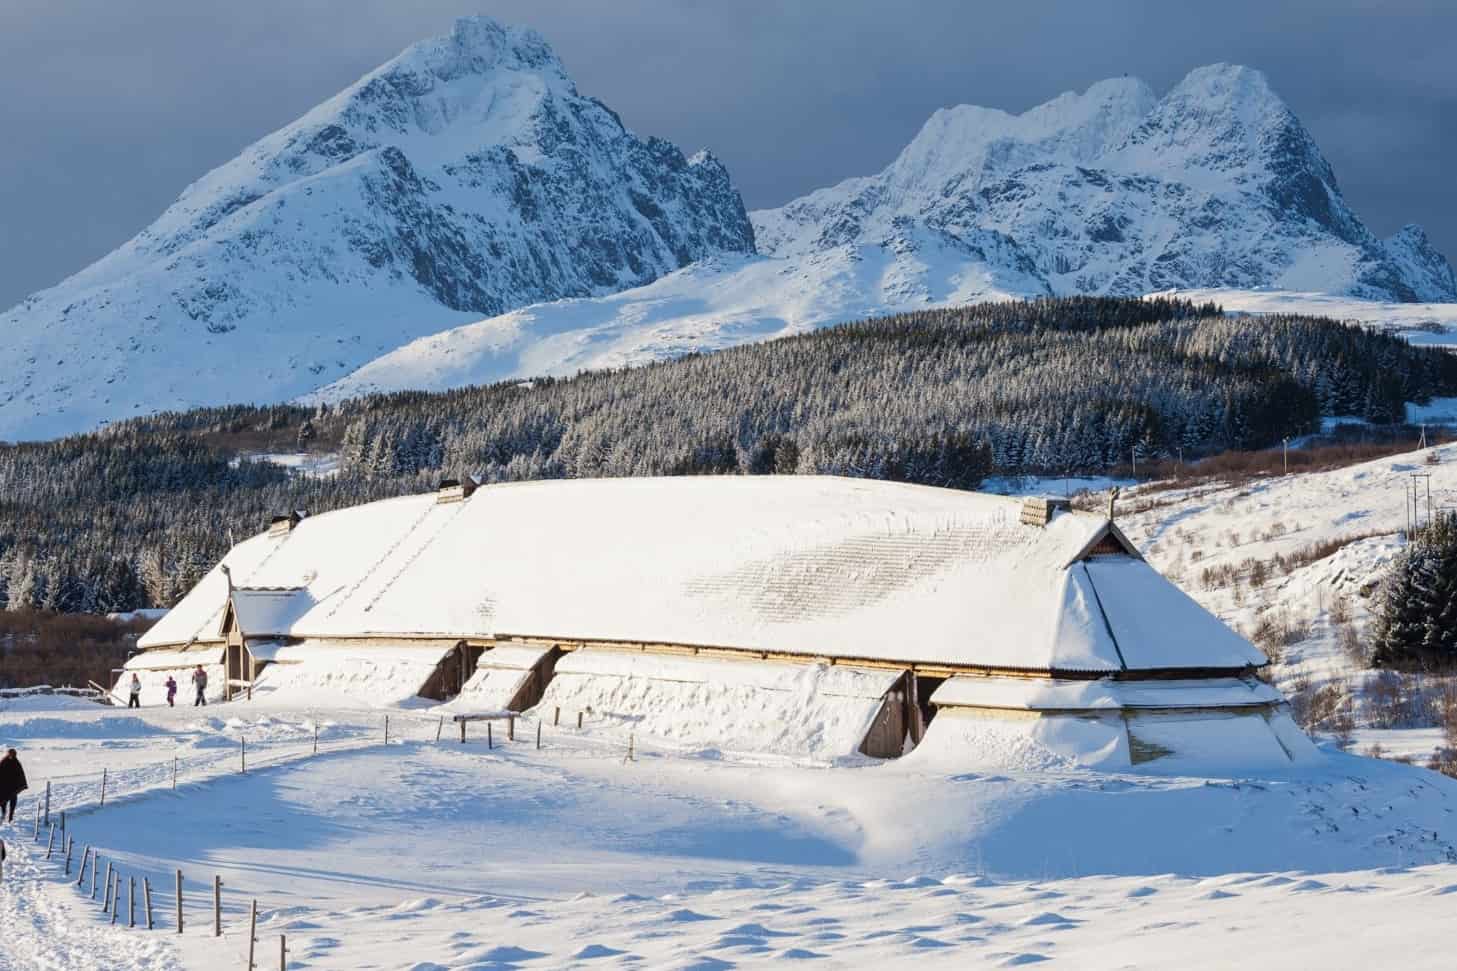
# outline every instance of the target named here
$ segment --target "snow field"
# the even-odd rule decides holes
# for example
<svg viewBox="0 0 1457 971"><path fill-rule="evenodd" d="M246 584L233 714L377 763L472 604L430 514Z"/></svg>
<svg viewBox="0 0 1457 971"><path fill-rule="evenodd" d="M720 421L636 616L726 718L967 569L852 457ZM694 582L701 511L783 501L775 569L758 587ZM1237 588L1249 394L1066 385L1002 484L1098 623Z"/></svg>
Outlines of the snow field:
<svg viewBox="0 0 1457 971"><path fill-rule="evenodd" d="M539 752L530 718L518 724L517 742L488 749L477 725L464 746L429 713L391 712L391 746L382 746L381 712L350 709L292 712L257 702L224 704L203 716L155 709L4 716L0 731L19 740L33 783L54 776L53 809L68 808L77 843L96 841L103 856L159 889L159 931L118 941L89 902L23 846L27 867L4 905L6 927L21 926L42 967L217 967L243 963L247 903L259 900L262 954L287 933L295 968L540 968L632 963L655 967L728 967L818 956L830 967L927 960L934 966L1002 966L1052 957L1078 967L1161 966L1198 951L1184 966L1215 966L1230 924L1260 953L1303 964L1309 955L1377 954L1432 917L1457 882L1453 851L1457 784L1422 770L1331 753L1324 767L1226 781L1090 773L1062 767L1003 773L945 772L915 760L825 767L750 764L718 754L692 757L645 742L628 763L616 725L604 720L582 732L547 725ZM1400 917L1338 954L1329 929L1400 896ZM171 874L179 867L186 875L190 930L178 940L169 930ZM207 742L241 731L257 738L261 770L238 774L235 750ZM206 925L207 883L215 872L224 880L225 936L217 942ZM111 764L121 797L91 811L90 767ZM183 738L193 751L186 783L174 795L162 766ZM308 753L315 721L336 747L315 758ZM1389 949L1421 968L1423 955Z"/></svg>

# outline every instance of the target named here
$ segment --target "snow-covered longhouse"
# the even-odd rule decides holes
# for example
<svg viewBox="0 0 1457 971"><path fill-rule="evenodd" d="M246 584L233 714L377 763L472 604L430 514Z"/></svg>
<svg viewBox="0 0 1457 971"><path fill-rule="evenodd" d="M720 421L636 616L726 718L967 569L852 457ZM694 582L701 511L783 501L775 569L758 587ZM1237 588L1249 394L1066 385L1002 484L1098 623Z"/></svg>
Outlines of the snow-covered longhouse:
<svg viewBox="0 0 1457 971"><path fill-rule="evenodd" d="M916 747L918 757L960 764L1176 768L1190 760L1274 767L1315 757L1315 749L1289 718L1279 693L1253 675L1267 658L1149 566L1107 516L1070 511L1053 501L1017 499L862 479L794 476L576 480L491 485L445 483L438 493L397 498L309 517L288 516L239 545L139 642L146 649L128 662L150 688L203 663L216 691L316 696L331 689L377 704L425 695L467 712L538 709L630 724L638 732L698 747L826 759L860 752L889 758Z"/></svg>

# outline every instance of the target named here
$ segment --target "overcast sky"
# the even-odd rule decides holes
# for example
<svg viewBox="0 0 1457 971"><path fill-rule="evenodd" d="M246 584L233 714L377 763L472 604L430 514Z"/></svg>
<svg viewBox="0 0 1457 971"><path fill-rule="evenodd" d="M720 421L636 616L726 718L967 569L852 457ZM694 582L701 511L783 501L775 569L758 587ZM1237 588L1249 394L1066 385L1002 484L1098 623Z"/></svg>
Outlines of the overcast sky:
<svg viewBox="0 0 1457 971"><path fill-rule="evenodd" d="M0 0L0 310L57 281L126 240L163 210L190 181L340 89L414 40L447 32L456 14L485 13L538 28L555 47L583 92L604 99L637 132L669 138L689 152L707 145L727 163L750 208L776 205L816 187L883 168L937 107L971 102L1017 111L1106 77L1132 73L1163 92L1192 67L1222 59L1260 67L1315 135L1356 211L1381 236L1412 220L1423 224L1442 250L1457 260L1457 3L1450 0L1224 0L1218 5L1110 0L983 2L812 0L614 0L607 2L400 0Z"/></svg>

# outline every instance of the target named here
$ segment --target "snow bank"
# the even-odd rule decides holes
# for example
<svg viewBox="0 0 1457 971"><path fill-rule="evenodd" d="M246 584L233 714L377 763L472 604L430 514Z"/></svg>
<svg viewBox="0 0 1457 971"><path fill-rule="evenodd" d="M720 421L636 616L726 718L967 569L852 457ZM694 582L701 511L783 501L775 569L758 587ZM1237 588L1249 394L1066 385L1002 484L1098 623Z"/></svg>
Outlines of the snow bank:
<svg viewBox="0 0 1457 971"><path fill-rule="evenodd" d="M559 706L565 712L583 711L590 722L611 724L679 747L716 752L766 754L828 761L855 753L866 736L885 695L903 673L895 670L870 670L820 664L760 663L719 659L662 656L610 651L579 650L562 658L537 710L545 712Z"/></svg>
<svg viewBox="0 0 1457 971"><path fill-rule="evenodd" d="M956 676L945 681L934 692L930 700L936 707L978 707L1012 709L1065 709L1080 710L1148 708L1267 706L1279 703L1283 698L1272 686L1253 678L1243 679L1230 678L1186 680L1115 681L1109 679L1077 680Z"/></svg>
<svg viewBox="0 0 1457 971"><path fill-rule="evenodd" d="M292 703L314 705L342 699L378 706L394 705L416 698L451 646L419 646L388 644L335 645L306 641L298 644L279 646L272 653L275 660L259 673L253 689L255 697L269 696Z"/></svg>
<svg viewBox="0 0 1457 971"><path fill-rule="evenodd" d="M921 744L904 761L939 771L991 770L1021 772L1068 771L1089 768L1108 771L1135 771L1159 774L1220 776L1284 770L1320 761L1319 752L1284 712L1224 710L1134 711L1081 714L1062 713L1052 714L952 707L937 711Z"/></svg>

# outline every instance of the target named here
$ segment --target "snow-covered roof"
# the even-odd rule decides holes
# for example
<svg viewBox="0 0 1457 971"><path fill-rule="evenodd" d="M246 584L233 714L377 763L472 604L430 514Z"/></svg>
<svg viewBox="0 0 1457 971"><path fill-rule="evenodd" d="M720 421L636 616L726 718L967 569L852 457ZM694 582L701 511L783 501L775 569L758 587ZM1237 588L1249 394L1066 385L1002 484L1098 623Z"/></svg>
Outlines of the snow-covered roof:
<svg viewBox="0 0 1457 971"><path fill-rule="evenodd" d="M665 643L904 663L1039 670L1112 671L1157 668L1240 668L1266 659L1135 556L1079 558L1110 531L1102 517L1061 511L1045 526L1021 524L1018 499L862 479L792 476L652 478L554 481L484 486L466 501L439 505L432 494L398 498L309 517L283 537L257 536L237 545L224 560L241 587L293 587L287 629L260 632L295 637L483 637L509 635L560 639ZM216 568L140 641L147 648L219 638L228 582Z"/></svg>
<svg viewBox="0 0 1457 971"><path fill-rule="evenodd" d="M306 614L315 605L310 591L304 587L280 587L276 588L235 588L232 592L233 610L238 627L245 638L268 637L288 634L294 622Z"/></svg>

